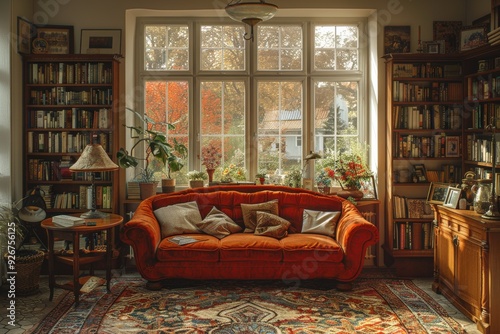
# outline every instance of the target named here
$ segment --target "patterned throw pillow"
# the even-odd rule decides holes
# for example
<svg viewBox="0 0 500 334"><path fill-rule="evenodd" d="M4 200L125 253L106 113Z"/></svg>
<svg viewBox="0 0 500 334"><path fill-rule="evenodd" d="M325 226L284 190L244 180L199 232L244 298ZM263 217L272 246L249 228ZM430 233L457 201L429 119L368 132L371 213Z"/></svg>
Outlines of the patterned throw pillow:
<svg viewBox="0 0 500 334"><path fill-rule="evenodd" d="M257 211L256 214L257 224L254 233L256 235L267 236L275 238L280 239L287 236L288 232L288 228L290 227L291 223L285 219L273 214L261 211Z"/></svg>
<svg viewBox="0 0 500 334"><path fill-rule="evenodd" d="M169 236L190 233L201 233L197 226L202 220L197 203L193 200L192 202L188 202L171 205L160 208L154 211L155 216L160 225L162 239Z"/></svg>
<svg viewBox="0 0 500 334"><path fill-rule="evenodd" d="M335 237L335 232L337 223L340 217L341 213L340 211L331 212L325 211L317 211L304 209L303 216L302 233L312 233L321 234L333 237Z"/></svg>
<svg viewBox="0 0 500 334"><path fill-rule="evenodd" d="M242 203L241 206L243 219L245 227L244 232L254 232L257 223L256 216L256 211L261 211L270 213L278 215L278 200L274 200L255 204L246 204Z"/></svg>
<svg viewBox="0 0 500 334"><path fill-rule="evenodd" d="M233 233L239 232L243 229L237 224L228 216L214 206L208 214L197 226L199 228L205 233L221 239Z"/></svg>

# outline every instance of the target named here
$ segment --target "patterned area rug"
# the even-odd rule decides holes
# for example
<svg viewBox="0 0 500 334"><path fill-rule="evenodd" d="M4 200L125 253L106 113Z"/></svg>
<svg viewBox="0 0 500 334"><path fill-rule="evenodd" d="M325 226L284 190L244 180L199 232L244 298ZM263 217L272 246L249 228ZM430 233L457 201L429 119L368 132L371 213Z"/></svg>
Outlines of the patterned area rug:
<svg viewBox="0 0 500 334"><path fill-rule="evenodd" d="M209 333L213 334L254 333L264 334L321 333L463 333L459 324L448 316L444 309L410 280L378 278L357 279L352 292L342 292L332 289L330 283L322 281L309 282L298 287L289 287L278 281L209 281L184 284L175 284L161 291L153 292L145 289L144 281L120 279L114 282L111 293L106 293L104 285L81 297L79 306L73 307L73 293L64 293L58 304L30 333Z"/></svg>

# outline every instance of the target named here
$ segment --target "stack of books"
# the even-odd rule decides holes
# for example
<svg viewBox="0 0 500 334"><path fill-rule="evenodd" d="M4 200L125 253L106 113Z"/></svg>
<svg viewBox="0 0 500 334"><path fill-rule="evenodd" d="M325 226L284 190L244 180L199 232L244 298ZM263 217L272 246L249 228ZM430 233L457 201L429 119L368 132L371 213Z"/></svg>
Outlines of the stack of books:
<svg viewBox="0 0 500 334"><path fill-rule="evenodd" d="M58 215L53 217L52 216L52 221L55 226L64 227L72 227L77 226L84 225L85 221L84 218L67 215Z"/></svg>
<svg viewBox="0 0 500 334"><path fill-rule="evenodd" d="M487 38L490 45L492 46L500 44L500 27L497 27L499 28L494 29L488 33L487 34Z"/></svg>

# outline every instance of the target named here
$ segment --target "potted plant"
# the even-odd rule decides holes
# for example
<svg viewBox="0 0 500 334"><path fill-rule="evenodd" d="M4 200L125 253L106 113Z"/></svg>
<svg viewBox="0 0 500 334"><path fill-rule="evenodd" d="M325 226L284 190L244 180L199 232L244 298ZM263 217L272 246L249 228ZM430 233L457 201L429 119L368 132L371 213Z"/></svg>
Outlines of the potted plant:
<svg viewBox="0 0 500 334"><path fill-rule="evenodd" d="M140 114L129 108L125 108L132 112L145 124L145 128L132 126L126 126L138 138L131 148L130 152L123 148L120 148L117 153L117 163L121 168L137 167L141 160L145 162L145 165L136 177L141 186L141 198L144 199L155 193L156 186L158 182L155 176L155 171L151 165L154 159L167 168L167 177L171 180L171 172L176 172L181 170L184 165L183 160L187 155L187 150L186 146L174 139L173 145L167 142L166 134L153 130L153 126L157 123L148 117ZM135 149L144 144L145 150L143 157L135 155ZM174 124L167 123L159 125L165 125L171 130L175 128Z"/></svg>
<svg viewBox="0 0 500 334"><path fill-rule="evenodd" d="M265 180L267 177L266 173L262 172L260 172L256 174L256 178L258 178L261 185L263 185L265 182Z"/></svg>
<svg viewBox="0 0 500 334"><path fill-rule="evenodd" d="M285 175L284 181L284 185L285 185L296 188L300 188L301 184L302 177L302 173L299 169L295 168Z"/></svg>
<svg viewBox="0 0 500 334"><path fill-rule="evenodd" d="M193 170L194 171L190 171L186 174L189 180L190 187L193 188L204 187L204 180L208 179L207 178L207 174L205 172L201 171Z"/></svg>

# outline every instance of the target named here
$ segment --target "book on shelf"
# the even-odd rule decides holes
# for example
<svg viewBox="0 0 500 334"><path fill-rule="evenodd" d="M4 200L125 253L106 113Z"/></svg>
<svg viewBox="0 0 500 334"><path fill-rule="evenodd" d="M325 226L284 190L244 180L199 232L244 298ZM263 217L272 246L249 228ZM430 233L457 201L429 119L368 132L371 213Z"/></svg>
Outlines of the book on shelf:
<svg viewBox="0 0 500 334"><path fill-rule="evenodd" d="M62 227L71 227L83 225L85 222L84 218L74 216L66 215L57 215L51 218L54 225Z"/></svg>

